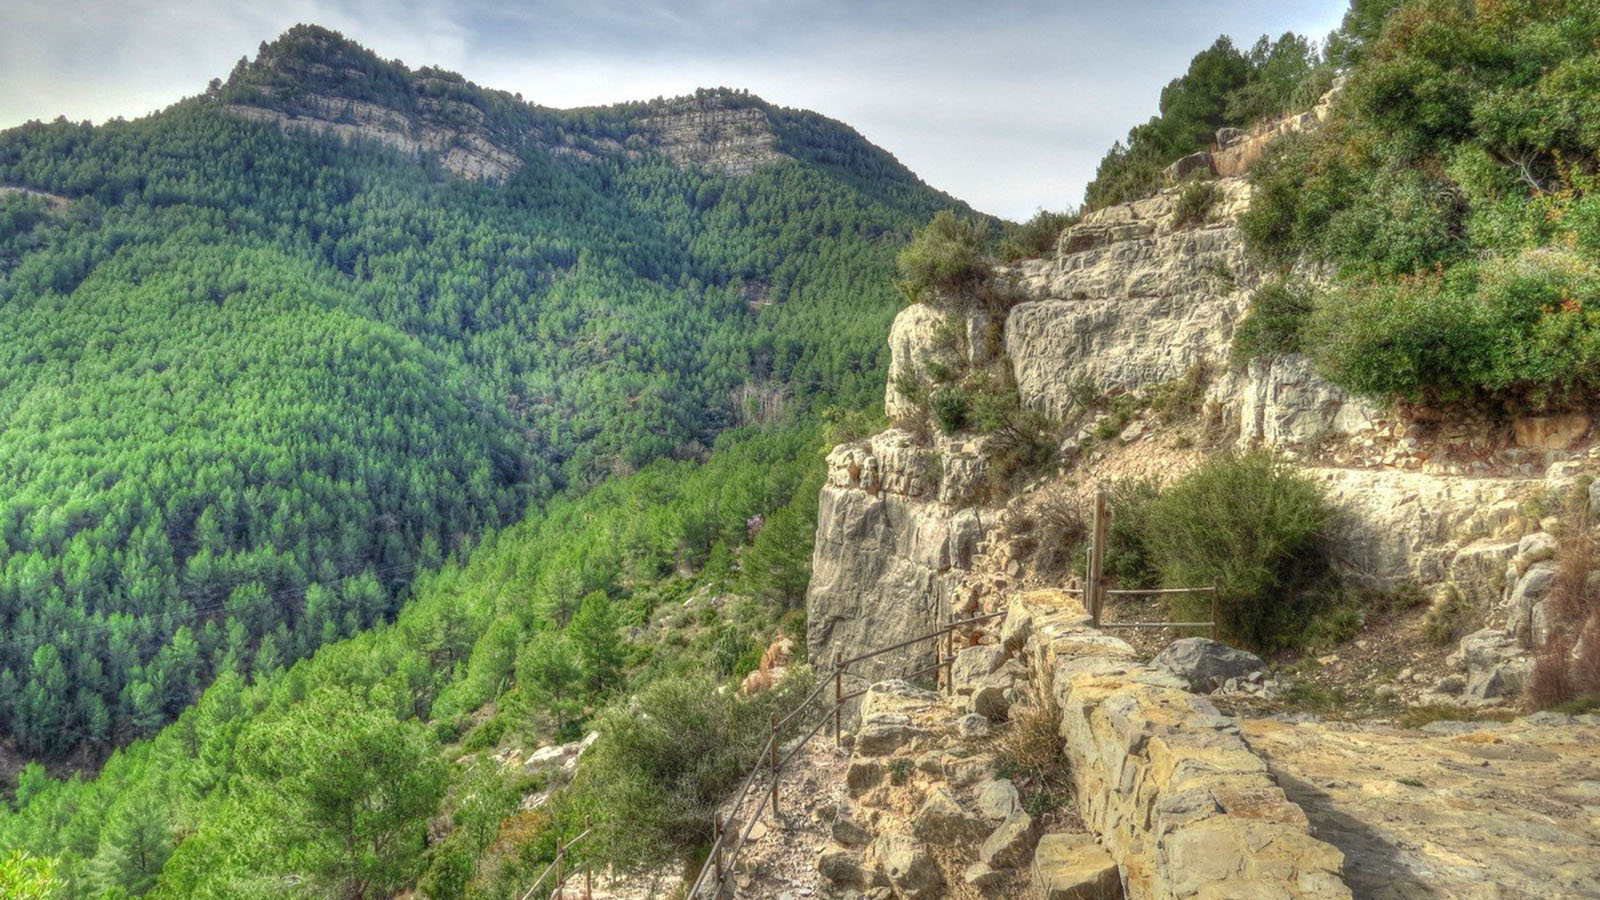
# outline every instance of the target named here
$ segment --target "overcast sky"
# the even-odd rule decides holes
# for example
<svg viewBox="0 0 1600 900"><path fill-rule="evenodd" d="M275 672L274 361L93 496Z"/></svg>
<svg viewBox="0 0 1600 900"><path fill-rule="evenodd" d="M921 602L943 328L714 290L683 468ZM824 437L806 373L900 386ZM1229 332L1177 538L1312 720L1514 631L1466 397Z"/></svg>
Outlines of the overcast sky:
<svg viewBox="0 0 1600 900"><path fill-rule="evenodd" d="M852 0L668 0L646 4L611 0L402 0L0 0L0 129L32 119L136 117L202 90L210 77L225 77L235 61L298 21L336 28L387 58L443 66L485 86L520 92L530 101L559 108L683 94L703 85L745 88L776 104L812 109L850 124L930 182L985 211L1016 218L1076 204L1103 150L1155 111L1159 89L1220 33L1245 43L1292 29L1319 39L1339 23L1345 0L995 0L991 2Z"/></svg>

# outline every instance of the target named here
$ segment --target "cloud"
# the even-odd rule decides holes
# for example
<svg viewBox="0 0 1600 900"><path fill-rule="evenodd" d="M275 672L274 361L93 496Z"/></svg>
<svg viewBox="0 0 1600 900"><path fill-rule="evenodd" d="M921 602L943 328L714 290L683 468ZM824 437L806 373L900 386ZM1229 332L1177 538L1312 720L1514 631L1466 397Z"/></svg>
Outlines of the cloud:
<svg viewBox="0 0 1600 900"><path fill-rule="evenodd" d="M1338 23L1342 0L1222 0L1204 5L1187 0L924 2L873 0L669 0L644 4L619 0L541 0L517 5L471 0L283 0L274 3L138 0L0 0L0 84L0 128L33 118L139 116L202 90L209 78L225 76L236 60L298 21L337 29L388 58L452 68L482 85L520 92L531 101L564 108L680 94L702 86L744 87L780 105L809 108L846 122L893 153L930 183L986 210L1015 218L1076 203L1103 149L1154 112L1158 90L1221 32L1245 41L1291 29L1319 37Z"/></svg>

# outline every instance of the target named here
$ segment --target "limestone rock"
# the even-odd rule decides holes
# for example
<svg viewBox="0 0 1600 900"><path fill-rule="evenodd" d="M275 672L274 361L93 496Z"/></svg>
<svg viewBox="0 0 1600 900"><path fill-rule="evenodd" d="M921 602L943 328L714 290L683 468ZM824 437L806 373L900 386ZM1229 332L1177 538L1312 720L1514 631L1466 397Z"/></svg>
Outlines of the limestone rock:
<svg viewBox="0 0 1600 900"><path fill-rule="evenodd" d="M863 721L856 735L855 753L865 756L888 756L915 740L929 736L928 731L911 723L910 717L902 714L878 713Z"/></svg>
<svg viewBox="0 0 1600 900"><path fill-rule="evenodd" d="M922 843L906 835L891 832L880 836L872 847L879 869L900 896L917 900L938 896L943 886L943 879L938 866Z"/></svg>
<svg viewBox="0 0 1600 900"><path fill-rule="evenodd" d="M917 411L899 392L896 384L903 378L927 381L926 369L931 364L951 366L960 361L940 348L936 335L946 322L946 314L927 304L917 303L904 308L895 318L889 335L890 355L890 367L885 399L885 412L892 421Z"/></svg>
<svg viewBox="0 0 1600 900"><path fill-rule="evenodd" d="M836 842L846 845L864 845L870 843L873 837L872 833L859 818L854 804L847 798L840 798L830 828L830 835Z"/></svg>
<svg viewBox="0 0 1600 900"><path fill-rule="evenodd" d="M1005 659L1005 652L1001 647L994 645L982 645L965 648L957 653L951 668L951 682L957 695L969 695L973 693L984 678L1000 668Z"/></svg>
<svg viewBox="0 0 1600 900"><path fill-rule="evenodd" d="M1009 779L995 779L980 786L978 791L977 808L980 815L993 821L1003 820L1015 813L1023 811L1019 793L1014 784Z"/></svg>
<svg viewBox="0 0 1600 900"><path fill-rule="evenodd" d="M1007 612L1001 632L1001 643L1006 652L1014 654L1021 651L1031 633L1033 622L1032 614L1019 601L1013 601Z"/></svg>
<svg viewBox="0 0 1600 900"><path fill-rule="evenodd" d="M1004 884L1011 874L1008 870L996 869L982 862L977 862L968 867L963 874L963 879L966 884L986 894Z"/></svg>
<svg viewBox="0 0 1600 900"><path fill-rule="evenodd" d="M1035 822L1029 814L1023 811L1017 811L1008 816L989 836L981 845L979 853L981 861L995 868L1017 868L1027 863L1033 851L1036 838Z"/></svg>
<svg viewBox="0 0 1600 900"><path fill-rule="evenodd" d="M1467 670L1466 696L1479 700L1491 700L1511 696L1519 693L1532 668L1532 660L1510 635L1495 629L1483 629L1462 638L1458 653Z"/></svg>
<svg viewBox="0 0 1600 900"><path fill-rule="evenodd" d="M961 737L971 739L987 737L992 733L991 724L987 718L974 712L963 716L958 720L957 727L958 733Z"/></svg>
<svg viewBox="0 0 1600 900"><path fill-rule="evenodd" d="M1194 637L1176 640L1153 659L1152 665L1168 672L1183 680L1197 693L1209 693L1222 687L1229 679L1242 677L1261 670L1265 663L1255 655L1207 638Z"/></svg>
<svg viewBox="0 0 1600 900"><path fill-rule="evenodd" d="M949 789L943 786L935 786L929 793L912 820L912 830L914 835L925 843L939 845L956 845L975 842L983 837L988 831L982 820L962 807Z"/></svg>
<svg viewBox="0 0 1600 900"><path fill-rule="evenodd" d="M1092 835L1063 833L1047 835L1040 839L1035 850L1032 868L1034 890L1041 900L1117 900L1122 896L1119 871L1116 862L1107 851L1096 843Z"/></svg>
<svg viewBox="0 0 1600 900"><path fill-rule="evenodd" d="M1540 645L1533 640L1532 623L1534 607L1545 597L1559 573L1559 566L1553 561L1539 561L1531 564L1513 587L1507 609L1507 630L1525 643L1535 646Z"/></svg>

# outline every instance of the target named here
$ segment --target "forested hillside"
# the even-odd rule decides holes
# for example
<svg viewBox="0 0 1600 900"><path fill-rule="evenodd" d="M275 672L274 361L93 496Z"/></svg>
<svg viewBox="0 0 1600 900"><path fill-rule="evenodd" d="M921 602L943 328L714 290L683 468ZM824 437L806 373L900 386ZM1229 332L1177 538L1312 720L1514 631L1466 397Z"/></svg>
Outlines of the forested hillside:
<svg viewBox="0 0 1600 900"><path fill-rule="evenodd" d="M0 192L0 659L0 731L29 757L94 756L170 721L217 675L265 673L391 616L411 579L564 488L582 488L664 457L701 458L722 429L830 402L868 406L882 379L882 337L897 302L889 279L895 247L935 209L953 205L843 125L723 90L680 101L568 112L539 108L433 69L409 71L322 29L297 27L201 95L137 122L31 124L0 134L0 186L32 190ZM691 160L670 114L677 108L733 110L771 143L763 163L735 176ZM390 131L376 136L301 126L332 101L329 124L380 117ZM451 154L489 146L501 177L461 177ZM436 152L395 142L452 128Z"/></svg>

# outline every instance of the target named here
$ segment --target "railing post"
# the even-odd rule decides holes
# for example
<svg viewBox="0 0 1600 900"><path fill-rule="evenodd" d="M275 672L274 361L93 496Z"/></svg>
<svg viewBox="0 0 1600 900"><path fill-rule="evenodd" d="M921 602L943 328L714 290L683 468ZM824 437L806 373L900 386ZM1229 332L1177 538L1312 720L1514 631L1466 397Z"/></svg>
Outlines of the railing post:
<svg viewBox="0 0 1600 900"><path fill-rule="evenodd" d="M842 657L840 651L836 650L833 655L834 663L834 695L833 728L836 747L841 743L842 671L841 661Z"/></svg>
<svg viewBox="0 0 1600 900"><path fill-rule="evenodd" d="M1217 582L1215 580L1212 587L1211 610L1211 640L1218 640L1219 628L1219 591Z"/></svg>
<svg viewBox="0 0 1600 900"><path fill-rule="evenodd" d="M944 636L941 640L944 644L944 694L947 698L955 692L955 609L944 610Z"/></svg>
<svg viewBox="0 0 1600 900"><path fill-rule="evenodd" d="M1093 533L1085 589L1086 604L1094 627L1100 627L1104 590L1103 586L1105 545L1108 532L1108 507L1107 494L1103 485L1097 488L1092 525Z"/></svg>
<svg viewBox="0 0 1600 900"><path fill-rule="evenodd" d="M779 815L778 799L779 793L778 781L779 777L778 756L778 730L775 714L769 717L771 735L769 764L771 772L771 794L773 817L775 822Z"/></svg>
<svg viewBox="0 0 1600 900"><path fill-rule="evenodd" d="M723 838L725 827L720 814L714 812L714 858L713 865L714 887L713 898L720 898L723 881L724 866L723 845Z"/></svg>
<svg viewBox="0 0 1600 900"><path fill-rule="evenodd" d="M555 875L557 900L564 898L564 889L563 885L564 877L564 863L565 847L562 839L558 836L556 842L557 853L556 858L556 868Z"/></svg>
<svg viewBox="0 0 1600 900"><path fill-rule="evenodd" d="M592 855L587 855L585 870L585 893L584 900L592 900L593 896L592 885L592 874L593 868ZM585 824L585 834L589 834L592 830L592 821L586 815Z"/></svg>

